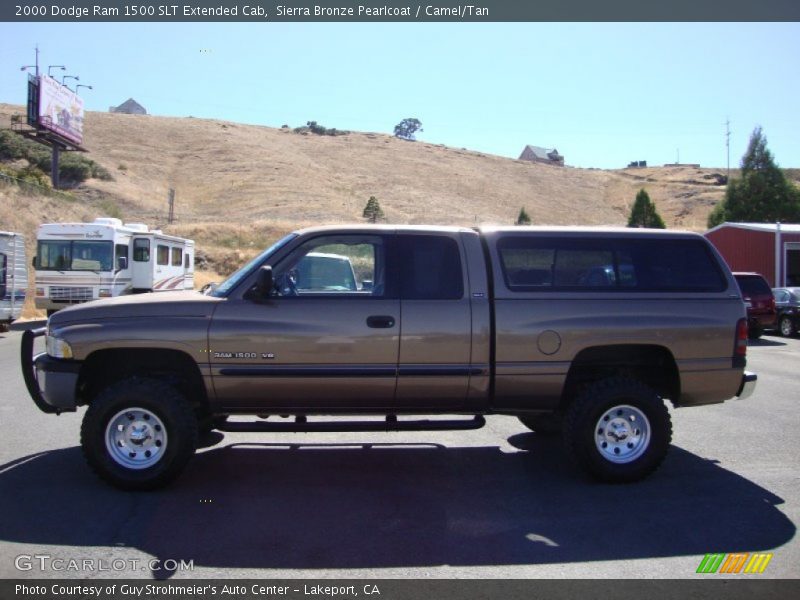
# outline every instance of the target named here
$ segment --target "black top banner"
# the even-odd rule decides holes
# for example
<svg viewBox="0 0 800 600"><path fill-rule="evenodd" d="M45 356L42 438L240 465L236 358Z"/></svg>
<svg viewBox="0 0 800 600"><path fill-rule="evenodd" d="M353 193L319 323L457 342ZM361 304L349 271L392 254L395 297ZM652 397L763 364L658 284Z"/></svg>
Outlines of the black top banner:
<svg viewBox="0 0 800 600"><path fill-rule="evenodd" d="M345 0L334 2L277 0L6 0L0 4L0 21L7 22L334 22L554 22L558 21L631 22L755 22L800 21L800 2L796 0L489 0L425 0L421 2L386 0L376 2Z"/></svg>

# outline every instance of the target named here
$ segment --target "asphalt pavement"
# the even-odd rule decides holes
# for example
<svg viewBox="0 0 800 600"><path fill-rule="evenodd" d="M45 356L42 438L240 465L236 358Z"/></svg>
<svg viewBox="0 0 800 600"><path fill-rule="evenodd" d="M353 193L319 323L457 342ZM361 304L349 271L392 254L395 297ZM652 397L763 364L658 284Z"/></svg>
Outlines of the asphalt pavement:
<svg viewBox="0 0 800 600"><path fill-rule="evenodd" d="M760 376L752 398L703 408L673 410L673 448L660 470L643 482L620 486L593 483L567 461L558 439L530 433L513 417L491 416L482 430L457 432L213 434L171 487L151 493L123 493L99 481L85 464L78 444L82 412L57 416L40 413L26 393L19 366L20 331L0 332L0 578L214 577L301 578L692 578L706 552L771 552L773 558L761 578L800 578L800 545L795 537L800 508L799 376L800 340L767 336L750 347L748 368Z"/></svg>

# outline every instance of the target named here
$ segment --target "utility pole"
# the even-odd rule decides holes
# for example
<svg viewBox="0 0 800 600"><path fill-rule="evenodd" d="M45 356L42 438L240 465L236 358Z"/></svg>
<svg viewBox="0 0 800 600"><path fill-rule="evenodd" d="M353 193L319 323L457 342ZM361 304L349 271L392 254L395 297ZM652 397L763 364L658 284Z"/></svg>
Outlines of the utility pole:
<svg viewBox="0 0 800 600"><path fill-rule="evenodd" d="M169 205L168 224L172 224L174 220L174 209L175 191L172 187L169 190L169 197L168 201Z"/></svg>
<svg viewBox="0 0 800 600"><path fill-rule="evenodd" d="M726 141L727 164L726 179L726 185L730 178L730 134L731 136L730 127L730 123L729 118L726 118L726 135L725 133Z"/></svg>

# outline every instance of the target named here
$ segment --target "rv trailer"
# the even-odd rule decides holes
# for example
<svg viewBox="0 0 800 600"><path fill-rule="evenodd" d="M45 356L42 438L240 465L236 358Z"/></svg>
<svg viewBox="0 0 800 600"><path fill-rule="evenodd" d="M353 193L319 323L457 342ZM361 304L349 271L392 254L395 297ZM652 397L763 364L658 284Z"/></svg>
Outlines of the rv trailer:
<svg viewBox="0 0 800 600"><path fill-rule="evenodd" d="M35 303L37 308L44 309L50 314L61 308L97 299L129 294L194 289L194 241L164 234L159 230L150 230L146 225L138 223L123 224L118 218L96 218L92 223L57 223L40 225L37 234L37 253L33 263L36 269L35 284Z"/></svg>
<svg viewBox="0 0 800 600"><path fill-rule="evenodd" d="M25 299L28 282L27 275L27 261L25 255L25 247L24 236L18 233L0 231L0 328L20 317Z"/></svg>

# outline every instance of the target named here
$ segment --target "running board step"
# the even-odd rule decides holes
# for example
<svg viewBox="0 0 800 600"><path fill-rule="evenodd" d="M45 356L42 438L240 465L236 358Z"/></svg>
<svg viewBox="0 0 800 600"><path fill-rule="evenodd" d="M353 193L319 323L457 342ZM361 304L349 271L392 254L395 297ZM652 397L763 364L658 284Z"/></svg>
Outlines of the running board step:
<svg viewBox="0 0 800 600"><path fill-rule="evenodd" d="M449 430L466 430L479 429L485 425L485 418L479 414L470 419L438 420L399 420L395 417L390 415L383 421L328 421L310 422L303 416L296 417L293 421L271 422L266 421L236 422L227 421L215 429L226 432L344 432L381 431L426 431Z"/></svg>

